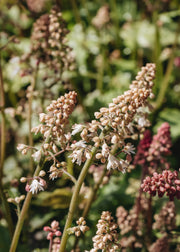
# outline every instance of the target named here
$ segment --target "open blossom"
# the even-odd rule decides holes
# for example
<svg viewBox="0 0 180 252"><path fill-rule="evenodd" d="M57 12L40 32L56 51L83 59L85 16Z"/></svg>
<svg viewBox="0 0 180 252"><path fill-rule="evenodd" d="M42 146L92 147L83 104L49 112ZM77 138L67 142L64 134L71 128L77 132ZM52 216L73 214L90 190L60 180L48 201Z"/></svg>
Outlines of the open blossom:
<svg viewBox="0 0 180 252"><path fill-rule="evenodd" d="M78 150L74 150L72 154L68 156L71 158L72 158L72 162L74 163L75 162L80 166L82 162L83 154L83 149L76 149Z"/></svg>
<svg viewBox="0 0 180 252"><path fill-rule="evenodd" d="M40 162L41 156L41 150L36 151L33 155L32 153L32 156L34 160L34 161L39 162Z"/></svg>
<svg viewBox="0 0 180 252"><path fill-rule="evenodd" d="M125 173L127 166L126 162L123 160L119 160L116 158L111 154L110 153L108 157L107 170L110 170L111 168L114 169L118 169L123 173Z"/></svg>
<svg viewBox="0 0 180 252"><path fill-rule="evenodd" d="M135 147L129 143L123 148L123 152L125 152L125 153L130 155L131 154L135 154L135 150L134 152L135 148Z"/></svg>
<svg viewBox="0 0 180 252"><path fill-rule="evenodd" d="M148 122L146 118L142 116L142 118L141 116L138 120L138 125L142 127L145 127L149 122L149 120Z"/></svg>
<svg viewBox="0 0 180 252"><path fill-rule="evenodd" d="M33 180L30 186L29 187L29 191L33 193L32 194L38 193L38 191L44 191L45 182L44 184L45 181L41 179L38 181L37 179L33 179Z"/></svg>
<svg viewBox="0 0 180 252"><path fill-rule="evenodd" d="M71 135L74 135L82 131L84 127L82 124L76 124L72 126L73 131L72 131Z"/></svg>

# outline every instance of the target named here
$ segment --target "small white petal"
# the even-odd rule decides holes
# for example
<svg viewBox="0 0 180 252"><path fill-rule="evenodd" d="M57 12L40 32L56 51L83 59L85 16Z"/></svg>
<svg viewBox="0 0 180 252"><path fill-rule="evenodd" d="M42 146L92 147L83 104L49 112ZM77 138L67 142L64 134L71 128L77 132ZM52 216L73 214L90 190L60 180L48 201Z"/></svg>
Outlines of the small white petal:
<svg viewBox="0 0 180 252"><path fill-rule="evenodd" d="M33 195L34 194L38 192L39 191L44 191L44 188L42 183L41 183L36 179L34 179L31 184L30 187L30 193L31 191Z"/></svg>
<svg viewBox="0 0 180 252"><path fill-rule="evenodd" d="M39 162L40 162L41 156L41 150L38 151L33 154L32 155L32 156L34 160L34 161Z"/></svg>
<svg viewBox="0 0 180 252"><path fill-rule="evenodd" d="M82 130L84 126L80 124L76 124L72 126L73 130L71 134L72 135L74 135L82 131Z"/></svg>

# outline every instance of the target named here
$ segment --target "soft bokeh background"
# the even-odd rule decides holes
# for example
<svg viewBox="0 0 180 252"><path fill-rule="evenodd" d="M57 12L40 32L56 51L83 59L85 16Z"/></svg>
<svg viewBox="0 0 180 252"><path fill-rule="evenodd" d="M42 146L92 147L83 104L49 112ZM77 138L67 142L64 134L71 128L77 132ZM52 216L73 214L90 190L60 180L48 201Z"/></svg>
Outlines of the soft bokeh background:
<svg viewBox="0 0 180 252"><path fill-rule="evenodd" d="M26 96L33 73L25 74L21 70L27 68L26 63L20 63L20 58L30 50L33 24L41 15L48 13L53 5L57 4L60 8L69 30L68 43L73 50L76 65L72 71L66 71L62 79L53 80L46 80L45 75L47 70L42 68L37 75L37 83L33 100L32 121L32 126L38 125L38 114L51 100L55 99L69 90L75 90L78 94L78 104L71 118L71 123L89 121L93 119L93 115L100 107L107 106L113 97L121 94L126 90L140 68L148 62L156 62L157 70L154 91L155 97L152 103L153 107L150 119L152 123L151 130L155 133L163 121L170 123L173 145L170 159L173 169L178 169L180 165L180 39L180 0L146 0L142 1L134 0L111 0L107 1L99 0L90 1L82 0L59 1L37 0L8 1L0 0L0 36L1 64L3 72L5 94L6 130L6 154L4 166L4 176L3 181L7 194L13 197L25 193L23 185L18 182L20 177L28 174L29 168L29 157L20 155L16 149L17 143L28 143L27 100ZM53 219L58 219L63 230L64 222L63 218L66 213L71 196L70 183L65 179L55 183L49 182L49 192L40 194L34 198L26 221L21 240L24 245L19 244L19 251L47 251L48 245L42 227ZM97 199L93 205L89 215L88 224L91 230L88 234L90 238L95 232L95 224L102 210L110 210L114 216L117 205L122 205L127 209L132 206L139 184L140 171L138 167L133 173L122 176L115 176L99 191ZM2 209L0 211L0 251L8 251L9 237ZM91 239L87 238L82 246L82 250L91 248ZM11 203L12 214L15 223L17 219L14 207ZM156 209L161 206L164 199L158 201ZM34 138L35 144L38 138Z"/></svg>

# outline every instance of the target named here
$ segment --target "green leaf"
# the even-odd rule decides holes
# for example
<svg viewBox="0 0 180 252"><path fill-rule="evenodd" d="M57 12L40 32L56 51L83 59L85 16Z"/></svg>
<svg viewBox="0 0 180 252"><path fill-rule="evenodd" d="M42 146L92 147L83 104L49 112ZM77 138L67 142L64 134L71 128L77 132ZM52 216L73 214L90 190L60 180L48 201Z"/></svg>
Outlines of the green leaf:
<svg viewBox="0 0 180 252"><path fill-rule="evenodd" d="M171 136L173 140L178 139L176 138L180 137L180 120L177 119L180 118L180 110L173 108L166 108L160 113L158 122L154 128L154 131L157 132L158 127L164 122L168 122L170 124L171 130Z"/></svg>
<svg viewBox="0 0 180 252"><path fill-rule="evenodd" d="M70 188L59 188L61 189L57 189L52 192L44 192L40 193L38 197L33 203L36 205L50 207L54 209L64 209L69 207L70 201L72 196L72 192Z"/></svg>

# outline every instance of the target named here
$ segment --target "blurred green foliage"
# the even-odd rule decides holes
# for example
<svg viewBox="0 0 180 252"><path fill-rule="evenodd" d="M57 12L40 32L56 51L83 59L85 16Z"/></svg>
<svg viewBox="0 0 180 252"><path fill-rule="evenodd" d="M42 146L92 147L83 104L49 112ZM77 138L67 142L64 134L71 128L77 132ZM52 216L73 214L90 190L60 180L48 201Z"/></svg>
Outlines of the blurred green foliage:
<svg viewBox="0 0 180 252"><path fill-rule="evenodd" d="M77 123L93 119L94 112L111 102L112 98L123 93L127 89L140 67L147 62L154 62L157 66L157 72L154 90L155 96L153 103L154 108L151 115L152 129L155 133L161 123L165 121L169 122L175 149L172 160L175 169L179 169L180 129L180 12L180 0L148 0L144 1L132 0L87 1L83 0L42 1L42 8L36 8L38 1L23 0L19 1L13 0L9 1L1 0L0 5L0 38L1 62L3 70L5 97L5 107L7 111L6 156L4 167L4 184L9 196L14 195L14 197L25 193L24 186L18 184L19 177L28 175L29 169L29 159L17 153L16 148L18 143L28 143L28 122L26 117L27 89L31 80L31 75L21 76L20 71L26 65L19 63L18 58L30 50L31 43L30 38L34 22L42 15L48 12L55 3L59 5L70 31L68 35L69 45L73 50L75 56L76 66L75 70L66 73L71 88L78 92L78 105L73 113L71 123ZM41 227L54 218L59 219L63 228L64 222L63 217L65 216L72 192L67 188L72 184L65 179L60 182L49 183L50 192L43 192L33 201L29 216L34 218L29 218L26 224L30 226L31 234L26 226L20 241L26 241L26 245L19 244L19 251L48 251L42 248L48 247ZM123 176L116 176L98 192L98 198L93 205L89 215L88 224L90 228L87 240L81 240L80 244L82 251L91 247L90 237L95 233L95 223L98 219L102 210L110 210L114 215L116 207L122 205L128 210L134 202L136 188L131 185L137 183L141 172L137 169L132 174ZM36 89L38 93L33 100L32 126L38 125L38 117L39 107L44 107L52 100L65 93L69 88L63 82L59 81L49 89L49 83L43 80L44 73L43 69L38 72ZM0 212L0 251L8 251L9 239L7 233L6 224ZM107 15L110 19L99 27L93 21L97 15L98 11L102 6L106 6ZM13 110L7 108L17 109L21 105L23 109L19 115L13 115ZM73 167L76 176L79 168ZM16 216L13 212L14 223L16 222ZM103 21L103 17L99 18L99 23ZM39 137L34 138L35 145ZM54 190L56 184L59 188ZM129 178L134 178L132 183ZM12 205L12 212L15 210ZM70 242L74 243L72 238Z"/></svg>

